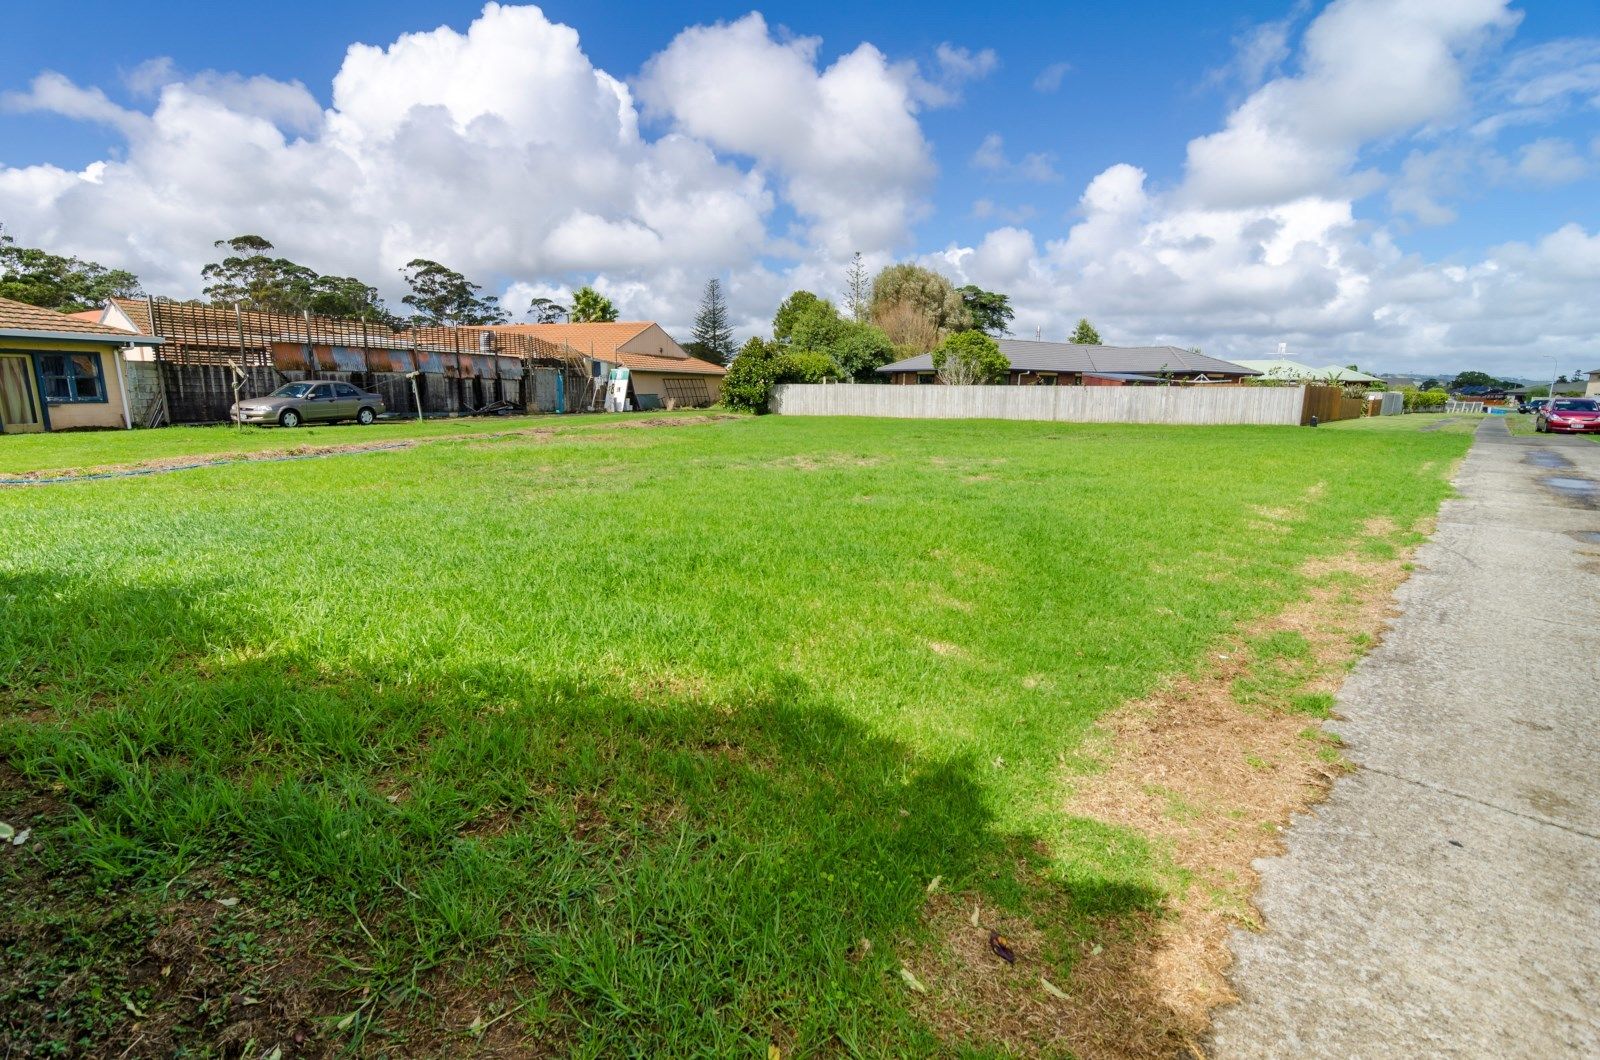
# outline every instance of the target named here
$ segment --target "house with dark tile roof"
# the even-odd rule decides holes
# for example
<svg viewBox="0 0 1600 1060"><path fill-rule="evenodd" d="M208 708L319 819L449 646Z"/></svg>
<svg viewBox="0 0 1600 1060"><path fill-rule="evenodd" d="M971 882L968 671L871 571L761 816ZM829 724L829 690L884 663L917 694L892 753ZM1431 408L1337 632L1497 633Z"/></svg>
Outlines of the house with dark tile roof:
<svg viewBox="0 0 1600 1060"><path fill-rule="evenodd" d="M1175 346L1124 347L1003 338L996 340L1000 350L1010 363L1008 385L1154 385L1166 382L1217 383L1236 383L1260 372ZM876 369L893 384L929 384L938 382L931 354L923 354Z"/></svg>

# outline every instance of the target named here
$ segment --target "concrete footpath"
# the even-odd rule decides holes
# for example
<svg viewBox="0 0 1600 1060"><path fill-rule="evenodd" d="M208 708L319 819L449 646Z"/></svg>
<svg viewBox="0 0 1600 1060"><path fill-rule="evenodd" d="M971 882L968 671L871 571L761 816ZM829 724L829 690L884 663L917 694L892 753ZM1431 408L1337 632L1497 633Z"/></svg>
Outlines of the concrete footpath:
<svg viewBox="0 0 1600 1060"><path fill-rule="evenodd" d="M1242 1002L1219 1012L1209 1049L1215 1057L1600 1057L1600 443L1569 436L1512 437L1497 417L1481 425L1456 483L1464 497L1444 504L1436 534L1417 555L1418 571L1396 594L1401 617L1345 684L1330 729L1342 735L1359 770L1338 782L1329 800L1290 829L1285 856L1261 862L1264 932L1235 932L1233 981Z"/></svg>

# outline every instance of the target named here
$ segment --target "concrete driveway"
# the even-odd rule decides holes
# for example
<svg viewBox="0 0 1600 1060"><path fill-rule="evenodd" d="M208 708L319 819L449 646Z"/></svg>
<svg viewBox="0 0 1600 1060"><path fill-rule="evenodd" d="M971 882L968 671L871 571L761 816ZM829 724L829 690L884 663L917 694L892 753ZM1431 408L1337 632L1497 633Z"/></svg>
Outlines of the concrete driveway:
<svg viewBox="0 0 1600 1060"><path fill-rule="evenodd" d="M1233 981L1242 1002L1219 1013L1211 1043L1216 1057L1600 1057L1600 443L1572 437L1513 438L1497 417L1483 423L1456 482L1464 497L1445 503L1436 534L1417 555L1418 571L1396 596L1402 613L1377 649L1362 661L1339 696L1335 724L1359 770L1338 782L1329 800L1291 828L1285 856L1265 862L1259 900L1267 927L1260 933L1235 932Z"/></svg>

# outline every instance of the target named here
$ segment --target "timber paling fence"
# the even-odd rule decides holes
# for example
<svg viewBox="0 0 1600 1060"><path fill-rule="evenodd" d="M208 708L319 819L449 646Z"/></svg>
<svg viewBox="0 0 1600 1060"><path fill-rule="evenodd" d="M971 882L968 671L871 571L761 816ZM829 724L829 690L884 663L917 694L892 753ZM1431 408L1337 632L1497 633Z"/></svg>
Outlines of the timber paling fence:
<svg viewBox="0 0 1600 1060"><path fill-rule="evenodd" d="M390 412L415 416L419 406L425 415L463 415L503 402L524 411L555 411L559 376L567 410L575 410L590 376L584 356L572 348L532 336L470 327L395 328L378 321L262 312L145 299L116 302L142 332L166 340L150 354L160 378L163 409L159 418L175 424L224 421L234 400L235 367L241 375L240 397L260 397L283 383L303 379L340 380L380 394Z"/></svg>
<svg viewBox="0 0 1600 1060"><path fill-rule="evenodd" d="M769 406L776 414L804 416L854 416L929 419L977 418L1095 423L1145 423L1197 425L1300 425L1306 408L1306 387L1196 386L1053 387L838 384L786 384L775 387Z"/></svg>

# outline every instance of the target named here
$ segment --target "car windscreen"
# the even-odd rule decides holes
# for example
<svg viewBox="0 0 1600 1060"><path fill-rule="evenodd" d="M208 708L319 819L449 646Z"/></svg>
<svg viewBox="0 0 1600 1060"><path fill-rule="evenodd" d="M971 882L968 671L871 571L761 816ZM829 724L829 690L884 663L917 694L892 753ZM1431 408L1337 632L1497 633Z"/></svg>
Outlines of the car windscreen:
<svg viewBox="0 0 1600 1060"><path fill-rule="evenodd" d="M1550 411L1560 411L1591 412L1600 411L1600 402L1589 400L1565 400L1553 402L1550 406Z"/></svg>
<svg viewBox="0 0 1600 1060"><path fill-rule="evenodd" d="M270 395L276 397L303 398L308 396L312 390L311 384L303 383L292 383L281 386Z"/></svg>

